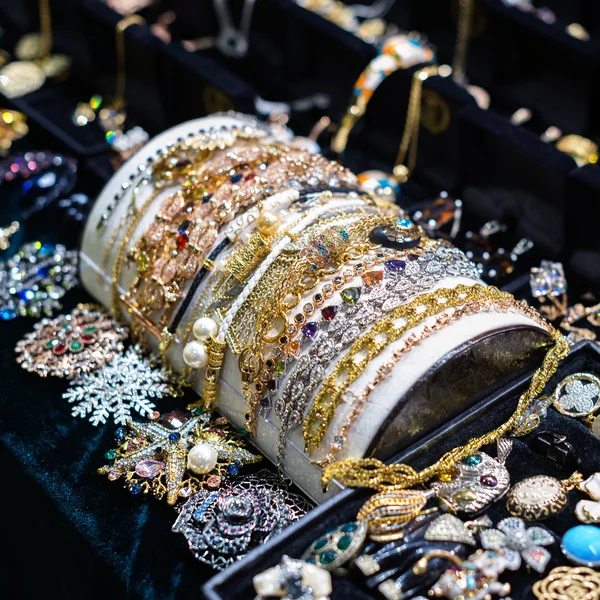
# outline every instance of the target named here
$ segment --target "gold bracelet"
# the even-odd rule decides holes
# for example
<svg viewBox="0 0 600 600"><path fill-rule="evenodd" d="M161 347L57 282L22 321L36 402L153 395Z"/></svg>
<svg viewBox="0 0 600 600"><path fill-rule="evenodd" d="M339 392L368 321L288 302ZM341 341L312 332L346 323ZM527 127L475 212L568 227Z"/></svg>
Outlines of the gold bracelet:
<svg viewBox="0 0 600 600"><path fill-rule="evenodd" d="M534 374L527 390L520 396L516 410L507 421L495 429L479 437L472 439L464 445L457 447L443 455L438 461L418 472L407 464L396 464L388 465L377 459L343 459L324 468L322 475L322 481L324 486L334 479L349 487L365 487L377 490L385 490L391 487L400 490L423 484L437 475L448 473L460 461L476 452L482 447L488 445L509 434L526 413L534 399L542 393L546 385L557 369L559 364L568 354L570 347L565 337L558 331L548 325L552 333L553 345L548 351L541 366Z"/></svg>
<svg viewBox="0 0 600 600"><path fill-rule="evenodd" d="M366 385L364 390L354 404L352 411L343 424L339 432L333 436L329 453L319 464L324 467L332 463L336 455L343 447L347 440L347 434L364 408L371 394L381 382L387 378L400 360L420 343L450 324L467 316L471 316L481 312L482 308L490 308L497 312L508 312L515 309L515 301L500 300L488 301L474 300L455 310L452 314L446 313L439 314L433 324L425 326L420 332L409 335L404 341L403 345L395 350L389 360L379 368L375 377Z"/></svg>
<svg viewBox="0 0 600 600"><path fill-rule="evenodd" d="M514 309L530 317L547 330L549 326L539 316L536 311L521 302L517 302L511 294L500 291L496 288L477 285L460 285L452 289L442 288L420 296L408 303L400 306L384 319L380 320L369 332L357 340L328 377L316 397L303 424L305 445L309 453L313 452L321 442L345 391L362 374L369 363L376 357L391 343L397 340L425 318L435 315L448 308L456 308L468 302L481 301L505 301L514 303ZM393 323L401 318L404 324L397 326Z"/></svg>

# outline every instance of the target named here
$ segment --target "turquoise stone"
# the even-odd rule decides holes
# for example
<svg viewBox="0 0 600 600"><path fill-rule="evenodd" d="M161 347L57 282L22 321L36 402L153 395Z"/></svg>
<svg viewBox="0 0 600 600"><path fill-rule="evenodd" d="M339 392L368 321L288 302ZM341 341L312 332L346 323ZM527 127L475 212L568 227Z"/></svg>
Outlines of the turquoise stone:
<svg viewBox="0 0 600 600"><path fill-rule="evenodd" d="M356 522L350 522L340 527L340 531L345 532L351 532L355 531L359 527L358 526Z"/></svg>
<svg viewBox="0 0 600 600"><path fill-rule="evenodd" d="M352 541L352 540L351 536L347 535L343 535L339 540L337 545L338 549L342 550L343 551L347 550L350 545Z"/></svg>
<svg viewBox="0 0 600 600"><path fill-rule="evenodd" d="M476 454L471 456L467 457L462 461L465 465L470 466L476 466L480 464L482 460L481 456Z"/></svg>
<svg viewBox="0 0 600 600"><path fill-rule="evenodd" d="M320 562L324 565L328 565L332 563L337 557L337 555L334 551L330 550L327 550L320 555Z"/></svg>
<svg viewBox="0 0 600 600"><path fill-rule="evenodd" d="M396 224L397 227L401 229L408 229L414 227L414 223L409 219L403 218L399 218L401 219L397 219Z"/></svg>
<svg viewBox="0 0 600 600"><path fill-rule="evenodd" d="M600 528L592 525L580 525L572 528L563 535L561 548L567 558L576 564L593 568L600 566Z"/></svg>

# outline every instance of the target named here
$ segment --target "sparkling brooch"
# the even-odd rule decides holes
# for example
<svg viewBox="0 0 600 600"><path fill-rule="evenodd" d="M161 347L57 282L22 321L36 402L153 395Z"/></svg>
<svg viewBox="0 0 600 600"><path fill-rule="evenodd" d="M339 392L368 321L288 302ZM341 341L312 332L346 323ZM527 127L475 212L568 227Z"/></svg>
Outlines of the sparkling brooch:
<svg viewBox="0 0 600 600"><path fill-rule="evenodd" d="M147 423L128 422L127 427L117 429L115 436L117 447L106 452L105 457L114 462L98 469L99 474L108 476L111 481L121 479L131 494L150 493L160 500L166 496L168 504L174 505L179 497L186 498L201 490L218 488L225 477L237 475L240 466L260 461L262 457L254 455L244 448L241 437L228 428L224 419L211 420L209 414L196 414L178 411L161 415L154 413L155 420Z"/></svg>
<svg viewBox="0 0 600 600"><path fill-rule="evenodd" d="M172 532L181 533L185 536L190 549L198 560L210 565L217 570L221 570L240 559L252 549L266 542L309 511L310 505L300 496L289 492L285 483L280 477L264 469L257 474L241 477L225 489L218 491L202 491L191 496L182 509L172 528Z"/></svg>
<svg viewBox="0 0 600 600"><path fill-rule="evenodd" d="M34 331L27 334L16 344L17 361L22 367L43 377L52 376L71 378L87 373L104 365L112 359L115 354L123 351L123 341L129 332L97 306L80 304L69 314L59 316L54 319L43 319L34 325Z"/></svg>
<svg viewBox="0 0 600 600"><path fill-rule="evenodd" d="M550 553L543 546L554 544L555 540L551 533L543 527L537 526L526 528L523 520L515 517L509 517L499 522L496 529L486 529L480 533L481 543L484 549L502 552L506 561L506 568L513 570L518 570L523 562L539 573L543 573L551 557Z"/></svg>
<svg viewBox="0 0 600 600"><path fill-rule="evenodd" d="M149 416L156 407L149 399L159 399L172 392L172 376L166 368L157 367L156 360L142 356L140 347L133 347L123 354L116 354L111 361L98 370L76 378L70 382L71 388L63 394L63 398L73 405L72 416L86 418L95 426L106 423L112 414L115 424L125 425L131 418L132 409L143 416Z"/></svg>
<svg viewBox="0 0 600 600"><path fill-rule="evenodd" d="M0 320L8 320L21 316L39 317L43 315L50 316L61 308L60 299L77 284L77 251L69 251L63 246L35 242L23 245L16 254L5 262L0 262Z"/></svg>

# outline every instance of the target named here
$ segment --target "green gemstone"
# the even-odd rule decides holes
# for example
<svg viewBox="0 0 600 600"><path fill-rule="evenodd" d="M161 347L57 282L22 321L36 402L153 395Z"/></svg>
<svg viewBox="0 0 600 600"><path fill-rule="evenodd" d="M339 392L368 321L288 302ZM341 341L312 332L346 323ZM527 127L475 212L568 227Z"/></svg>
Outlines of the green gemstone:
<svg viewBox="0 0 600 600"><path fill-rule="evenodd" d="M343 535L339 540L337 545L338 549L342 550L343 551L347 550L350 545L352 541L352 539L350 535Z"/></svg>
<svg viewBox="0 0 600 600"><path fill-rule="evenodd" d="M357 530L358 526L355 522L350 522L340 527L340 531L347 533L348 532L353 532Z"/></svg>
<svg viewBox="0 0 600 600"><path fill-rule="evenodd" d="M314 543L313 548L316 552L322 549L327 545L328 541L326 538L323 538L319 539Z"/></svg>
<svg viewBox="0 0 600 600"><path fill-rule="evenodd" d="M204 414L204 410L203 408L198 406L199 407L194 407L191 411L194 416L198 416Z"/></svg>
<svg viewBox="0 0 600 600"><path fill-rule="evenodd" d="M327 550L321 554L319 558L320 558L320 562L324 565L328 565L332 563L337 557L337 554L332 550Z"/></svg>
<svg viewBox="0 0 600 600"><path fill-rule="evenodd" d="M116 456L116 450L112 449L109 449L105 454L105 458L108 460L113 460Z"/></svg>
<svg viewBox="0 0 600 600"><path fill-rule="evenodd" d="M361 296L361 288L357 287L350 287L342 290L340 294L343 301L348 304L355 304Z"/></svg>
<svg viewBox="0 0 600 600"><path fill-rule="evenodd" d="M479 465L482 461L482 460L481 456L476 454L465 458L464 460L463 458L463 463L468 466L475 466Z"/></svg>
<svg viewBox="0 0 600 600"><path fill-rule="evenodd" d="M85 333L93 333L96 331L96 327L94 326L88 326L90 327L86 327L84 330Z"/></svg>
<svg viewBox="0 0 600 600"><path fill-rule="evenodd" d="M55 346L59 343L59 340L55 338L54 338L50 340L45 344L45 347L50 348L54 347Z"/></svg>
<svg viewBox="0 0 600 600"><path fill-rule="evenodd" d="M249 432L245 429L243 428L239 428L236 430L239 435L243 436L247 436Z"/></svg>
<svg viewBox="0 0 600 600"><path fill-rule="evenodd" d="M72 325L69 323L66 324L62 326L62 330L70 330L72 329Z"/></svg>
<svg viewBox="0 0 600 600"><path fill-rule="evenodd" d="M80 342L79 342L73 341L70 346L71 350L76 351L81 349L82 345Z"/></svg>
<svg viewBox="0 0 600 600"><path fill-rule="evenodd" d="M275 371L277 376L280 376L284 374L285 370L285 363L283 362L279 362L276 367Z"/></svg>

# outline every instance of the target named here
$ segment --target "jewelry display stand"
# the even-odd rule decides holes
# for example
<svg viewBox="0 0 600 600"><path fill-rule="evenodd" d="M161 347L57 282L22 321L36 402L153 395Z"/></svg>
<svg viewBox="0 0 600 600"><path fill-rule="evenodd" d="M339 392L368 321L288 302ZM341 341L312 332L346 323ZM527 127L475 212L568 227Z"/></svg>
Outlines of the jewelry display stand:
<svg viewBox="0 0 600 600"><path fill-rule="evenodd" d="M371 454L385 459L463 411L510 379L539 363L540 352L548 339L546 331L532 319L516 313L486 311L456 320L422 341L396 364L391 373L371 394L367 404L355 423L339 457L359 457ZM248 123L235 115L222 115L191 121L175 127L155 138L120 168L101 193L88 219L81 248L81 280L86 289L104 306L110 307L112 302L112 268L115 246L111 242L131 204L132 192L161 149L200 131L236 125L243 127ZM315 501L320 502L339 489L331 485L327 495L321 490L320 468L311 461L323 456L308 456L304 451L301 431L297 428L288 434L282 467L286 474ZM228 352L221 372L219 409L236 427L242 427L247 407L241 392L241 380L236 357ZM256 437L252 440L263 454L276 462L279 437L279 424L276 417L259 417ZM375 359L348 390L358 395L405 338L393 343ZM177 372L183 368L181 338L196 304L193 300L167 353L168 360ZM174 192L172 188L157 196L131 238L132 246L152 220L166 195ZM445 277L433 289L475 283L473 279L462 277ZM352 407L343 403L336 413L332 429L342 425ZM134 200L140 207L152 191L149 185L140 187ZM125 268L119 294L125 293L134 275L133 270ZM289 131L281 127L274 135L278 141L291 142ZM196 379L195 389L201 393L203 378L201 373ZM147 341L156 351L159 340L149 335ZM429 323L427 319L422 325L409 332L418 334L421 328ZM332 439L325 438L324 447L329 448ZM128 312L123 307L122 316L128 320ZM104 223L101 216L107 213L111 215ZM195 293L197 297L202 293L202 285Z"/></svg>

